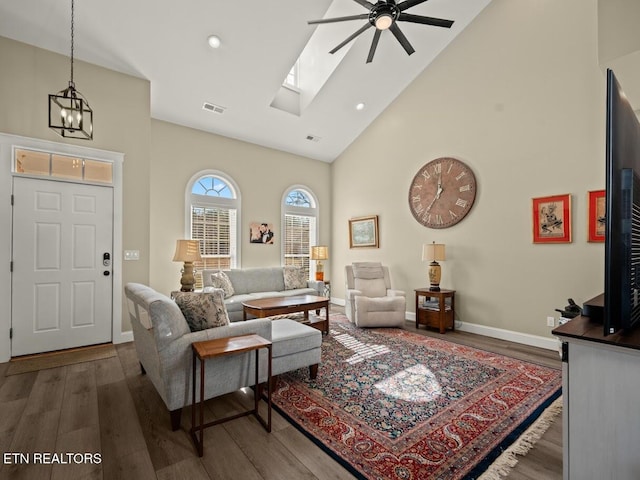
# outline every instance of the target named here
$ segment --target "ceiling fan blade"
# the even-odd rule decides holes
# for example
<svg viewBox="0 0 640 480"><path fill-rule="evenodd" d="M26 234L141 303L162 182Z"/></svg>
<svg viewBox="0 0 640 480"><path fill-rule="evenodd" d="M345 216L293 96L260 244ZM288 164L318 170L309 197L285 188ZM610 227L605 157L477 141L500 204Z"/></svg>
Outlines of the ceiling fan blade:
<svg viewBox="0 0 640 480"><path fill-rule="evenodd" d="M428 0L405 0L405 1L398 4L397 5L398 8L401 12L416 5L426 2Z"/></svg>
<svg viewBox="0 0 640 480"><path fill-rule="evenodd" d="M368 63L372 62L377 46L380 37L381 31L381 30L376 29L372 42L369 53L367 58L366 63Z"/></svg>
<svg viewBox="0 0 640 480"><path fill-rule="evenodd" d="M366 24L353 34L346 39L341 43L329 52L332 54L336 53L337 51L354 39L359 35L369 28L372 27L372 23L367 22Z"/></svg>
<svg viewBox="0 0 640 480"><path fill-rule="evenodd" d="M410 55L415 52L415 51L396 23L393 23L389 29L393 34L405 50L408 55Z"/></svg>
<svg viewBox="0 0 640 480"><path fill-rule="evenodd" d="M374 7L374 4L373 4L366 0L353 0L357 3L366 8L370 10ZM427 0L422 0L425 1Z"/></svg>
<svg viewBox="0 0 640 480"><path fill-rule="evenodd" d="M355 15L342 17L338 17L325 19L314 20L308 21L308 24L322 24L329 23L346 21L362 19L368 19L369 14L358 14L360 15Z"/></svg>
<svg viewBox="0 0 640 480"><path fill-rule="evenodd" d="M424 16L409 14L405 13L401 13L398 17L397 21L403 21L441 27L449 28L453 25L454 21L450 20Z"/></svg>

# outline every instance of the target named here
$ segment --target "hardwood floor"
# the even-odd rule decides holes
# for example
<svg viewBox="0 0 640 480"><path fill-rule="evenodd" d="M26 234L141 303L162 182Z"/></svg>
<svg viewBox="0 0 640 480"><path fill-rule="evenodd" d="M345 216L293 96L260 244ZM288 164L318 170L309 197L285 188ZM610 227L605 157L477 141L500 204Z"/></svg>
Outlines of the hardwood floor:
<svg viewBox="0 0 640 480"><path fill-rule="evenodd" d="M132 343L117 345L118 357L5 377L8 363L0 364L0 445L3 455L0 465L0 479L58 479L215 480L234 479L251 480L350 479L355 478L274 411L272 433L268 435L254 417L243 417L205 430L205 455L199 459L187 431L190 424L190 409L184 408L181 431L171 432L168 412L149 380L141 374L134 347ZM554 480L562 478L562 423L560 415L527 455L522 457L506 478L513 480ZM449 332L444 335L421 328L420 333L560 369L560 357L554 352L461 332ZM251 406L251 390L238 392L208 401L205 408L206 422ZM33 454L54 453L100 454L88 457L92 462L75 463L80 457L63 457L38 460ZM25 463L27 453L30 461Z"/></svg>

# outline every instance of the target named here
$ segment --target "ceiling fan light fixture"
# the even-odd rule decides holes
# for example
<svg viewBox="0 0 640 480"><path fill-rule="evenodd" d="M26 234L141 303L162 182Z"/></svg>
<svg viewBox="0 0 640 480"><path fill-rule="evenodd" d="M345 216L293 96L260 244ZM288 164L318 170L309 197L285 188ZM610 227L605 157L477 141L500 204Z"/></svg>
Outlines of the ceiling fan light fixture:
<svg viewBox="0 0 640 480"><path fill-rule="evenodd" d="M376 18L374 23L376 28L379 30L386 30L390 28L393 23L394 20L392 15L388 14L385 13L380 15Z"/></svg>
<svg viewBox="0 0 640 480"><path fill-rule="evenodd" d="M375 29L366 63L372 62L383 30L390 30L393 35L408 55L414 54L415 50L398 25L399 22L407 22L445 28L450 28L455 21L406 13L405 11L428 0L403 0L399 3L395 0L379 0L374 4L367 0L354 0L369 11L365 14L354 15L316 20L311 20L306 23L313 25L356 20L367 19L367 23L335 47L328 53L333 54L363 33L369 28L375 27Z"/></svg>

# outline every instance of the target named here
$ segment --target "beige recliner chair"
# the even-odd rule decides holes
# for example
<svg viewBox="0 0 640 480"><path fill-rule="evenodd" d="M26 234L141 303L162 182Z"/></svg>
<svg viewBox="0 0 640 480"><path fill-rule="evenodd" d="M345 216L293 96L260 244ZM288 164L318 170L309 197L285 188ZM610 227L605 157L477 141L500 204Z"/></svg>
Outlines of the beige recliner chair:
<svg viewBox="0 0 640 480"><path fill-rule="evenodd" d="M384 266L377 262L359 262L345 267L346 281L346 299L345 312L350 321L360 327L401 327L405 321L406 301L405 292L391 289L391 281L388 267Z"/></svg>

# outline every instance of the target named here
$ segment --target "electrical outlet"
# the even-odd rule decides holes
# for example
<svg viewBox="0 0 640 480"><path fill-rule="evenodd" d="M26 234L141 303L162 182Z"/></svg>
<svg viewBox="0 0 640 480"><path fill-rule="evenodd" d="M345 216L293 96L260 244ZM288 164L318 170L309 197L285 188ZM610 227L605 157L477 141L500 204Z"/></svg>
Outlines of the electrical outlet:
<svg viewBox="0 0 640 480"><path fill-rule="evenodd" d="M551 316L548 316L547 319L547 326L552 327L556 326L555 325L555 318Z"/></svg>

